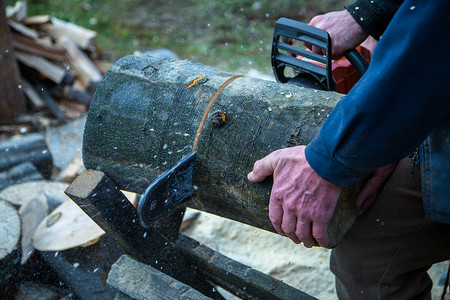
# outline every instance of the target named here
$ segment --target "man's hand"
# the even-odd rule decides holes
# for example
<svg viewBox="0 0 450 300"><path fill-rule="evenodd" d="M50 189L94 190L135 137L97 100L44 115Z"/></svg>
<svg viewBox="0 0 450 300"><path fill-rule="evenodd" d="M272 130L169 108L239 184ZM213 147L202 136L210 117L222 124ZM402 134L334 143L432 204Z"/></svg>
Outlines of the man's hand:
<svg viewBox="0 0 450 300"><path fill-rule="evenodd" d="M253 182L263 181L266 177L273 174L273 183L269 206L269 217L274 227L280 235L285 235L296 243L303 242L306 247L312 247L316 241L322 246L327 246L328 240L327 224L332 216L341 191L339 187L324 180L312 169L306 160L304 152L306 146L298 146L275 151L255 163L253 171L248 174L248 179Z"/></svg>
<svg viewBox="0 0 450 300"><path fill-rule="evenodd" d="M311 25L326 31L329 33L331 39L332 49L332 59L338 59L343 55L345 51L352 49L361 44L368 36L368 35L353 18L347 10L341 10L343 11L338 11L316 16L310 21L309 25ZM313 52L319 54L325 54L321 48L307 44L304 44Z"/></svg>

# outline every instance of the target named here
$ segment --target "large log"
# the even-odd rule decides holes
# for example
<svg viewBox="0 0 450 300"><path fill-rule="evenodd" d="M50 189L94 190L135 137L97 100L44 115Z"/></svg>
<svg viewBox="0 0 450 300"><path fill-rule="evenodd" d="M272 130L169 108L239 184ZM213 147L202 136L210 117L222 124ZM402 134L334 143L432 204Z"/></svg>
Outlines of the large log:
<svg viewBox="0 0 450 300"><path fill-rule="evenodd" d="M128 56L118 61L108 70L98 88L91 104L85 128L83 146L83 157L86 168L101 170L122 189L140 193L160 174L192 151L195 137L206 108L216 91L229 79L236 75L214 69L189 61L163 60L146 56ZM268 216L268 205L271 183L250 183L246 176L252 168L255 161L277 149L307 143L315 136L329 113L340 99L340 94L309 89L293 85L285 85L244 76L230 83L221 93L213 105L200 137L197 157L195 165L194 183L198 188L196 193L205 211L229 218L268 230L274 231ZM354 206L354 200L360 185L344 189L328 229L330 237L329 247L334 247L351 226L358 214L358 210ZM226 123L221 126L210 120L216 111L223 111Z"/></svg>

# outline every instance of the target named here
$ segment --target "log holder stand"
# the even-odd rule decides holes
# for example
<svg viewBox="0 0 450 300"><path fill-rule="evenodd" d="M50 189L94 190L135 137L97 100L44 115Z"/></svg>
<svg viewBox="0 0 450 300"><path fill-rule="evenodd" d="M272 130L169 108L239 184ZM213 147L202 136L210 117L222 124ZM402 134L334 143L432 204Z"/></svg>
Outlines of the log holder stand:
<svg viewBox="0 0 450 300"><path fill-rule="evenodd" d="M123 249L126 254L119 259L113 266L109 274L108 283L114 282L111 278L111 272L118 271L116 264L122 259L133 259L143 264L152 273L141 272L146 278L135 278L131 284L124 283L125 288L114 286L123 299L139 298L139 296L127 291L126 286L135 286L141 284L140 290L147 291L152 288L154 293L148 292L142 297L149 299L161 299L162 294L168 299L225 299L217 290L217 286L222 288L242 299L317 299L268 275L253 269L225 256L190 238L179 232L185 209L181 207L172 215L157 221L149 228L142 227L138 220L136 209L115 184L102 171L86 170L74 180L72 184L64 192Z"/></svg>

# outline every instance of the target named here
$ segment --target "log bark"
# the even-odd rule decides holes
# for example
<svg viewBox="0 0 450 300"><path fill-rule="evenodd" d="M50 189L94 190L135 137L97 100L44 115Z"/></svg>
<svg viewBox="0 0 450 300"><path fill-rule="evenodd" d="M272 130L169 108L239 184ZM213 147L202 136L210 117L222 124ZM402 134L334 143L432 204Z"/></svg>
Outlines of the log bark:
<svg viewBox="0 0 450 300"><path fill-rule="evenodd" d="M43 180L42 174L38 172L35 166L30 162L26 161L19 164L6 171L0 172L0 191L7 187L15 184L38 180Z"/></svg>
<svg viewBox="0 0 450 300"><path fill-rule="evenodd" d="M6 201L0 200L0 280L0 295L9 299L9 297L13 297L17 290L17 281L20 265L20 249L21 225L19 216L15 208Z"/></svg>
<svg viewBox="0 0 450 300"><path fill-rule="evenodd" d="M32 134L18 138L14 138L1 143L0 150L0 172L9 169L14 166L24 162L31 162L44 177L49 178L51 174L52 164L52 157L43 135L39 134Z"/></svg>
<svg viewBox="0 0 450 300"><path fill-rule="evenodd" d="M0 120L11 119L15 116L25 111L26 107L25 102L25 98L22 90L20 87L20 80L19 73L16 61L14 57L14 51L11 40L10 33L5 13L5 0L0 0L0 82L2 83L2 87L0 90Z"/></svg>
<svg viewBox="0 0 450 300"><path fill-rule="evenodd" d="M160 174L192 151L195 136L206 107L213 95L223 83L236 75L217 70L189 61L162 60L157 58L128 56L115 63L105 75L98 88L91 104L84 132L83 157L86 168L101 170L122 189L140 193ZM271 186L270 180L261 184L249 182L246 176L255 162L276 149L308 143L314 138L329 113L341 98L340 94L309 89L293 85L285 85L244 76L233 81L223 90L209 113L201 135L195 167L194 182L197 187L197 195L205 211L268 230L274 231L268 216L268 205ZM334 247L351 226L359 212L354 206L354 200L361 184L344 190L328 228L330 239L329 247ZM217 110L224 113L226 123L220 127L215 127L210 119Z"/></svg>

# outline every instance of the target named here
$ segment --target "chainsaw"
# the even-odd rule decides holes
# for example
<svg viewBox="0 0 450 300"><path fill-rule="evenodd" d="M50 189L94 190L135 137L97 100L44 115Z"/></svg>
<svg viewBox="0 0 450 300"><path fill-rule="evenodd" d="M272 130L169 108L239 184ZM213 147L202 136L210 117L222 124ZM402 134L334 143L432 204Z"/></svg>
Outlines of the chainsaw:
<svg viewBox="0 0 450 300"><path fill-rule="evenodd" d="M346 80L341 71L335 71L343 66L341 61L331 61L331 40L327 32L306 24L285 18L281 18L276 22L274 32L271 56L272 67L277 82L300 85L305 87L333 91L339 91L337 82L341 82ZM182 158L173 168L161 174L145 191L140 198L137 210L140 222L146 228L159 218L169 215L177 207L191 199L194 193L193 183L193 174L196 151ZM351 63L352 69L344 67L352 72L356 72L359 77L363 75L368 66L367 61L357 50L353 49L345 54L346 59ZM296 46L295 42L307 43L323 49L326 56L316 54ZM291 76L288 75L290 68Z"/></svg>
<svg viewBox="0 0 450 300"><path fill-rule="evenodd" d="M369 51L360 46L345 53L343 58L339 60L332 60L331 45L331 40L329 34L325 31L298 21L293 20L286 18L280 18L275 25L272 46L271 61L274 74L277 81L283 83L289 83L322 90L335 91L346 94L351 88L365 72L368 67L368 62L370 55ZM300 42L302 44L309 44L317 47L323 50L324 56L312 52L295 44ZM290 67L292 71L290 77L288 73Z"/></svg>

